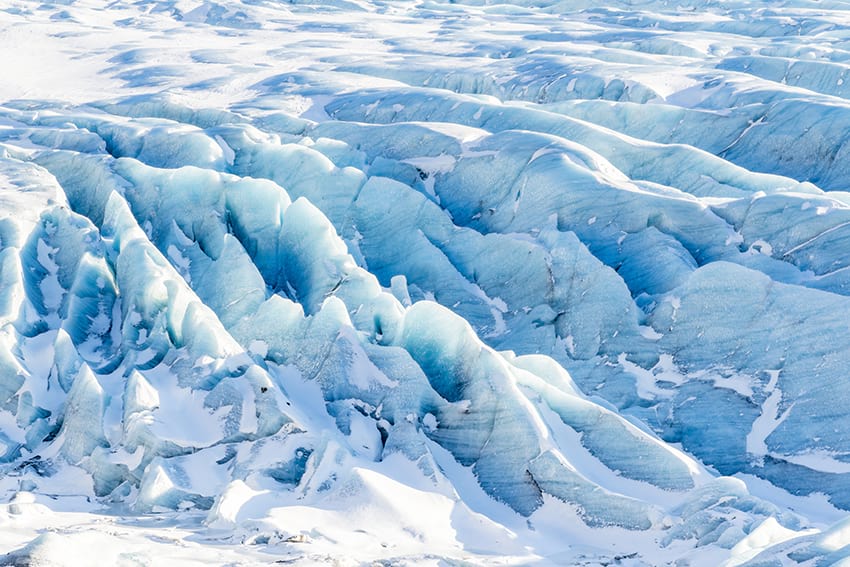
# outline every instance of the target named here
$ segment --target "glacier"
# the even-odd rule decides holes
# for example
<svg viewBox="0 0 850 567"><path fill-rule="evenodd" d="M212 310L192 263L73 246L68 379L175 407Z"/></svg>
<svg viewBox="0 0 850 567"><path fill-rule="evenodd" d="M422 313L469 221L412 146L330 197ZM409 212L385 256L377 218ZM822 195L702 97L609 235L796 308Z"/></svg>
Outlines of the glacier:
<svg viewBox="0 0 850 567"><path fill-rule="evenodd" d="M14 0L0 9L0 275L0 565L268 564L409 565L839 565L850 561L849 335L850 255L848 5L840 1L613 0L606 3L554 0L364 0L95 2Z"/></svg>

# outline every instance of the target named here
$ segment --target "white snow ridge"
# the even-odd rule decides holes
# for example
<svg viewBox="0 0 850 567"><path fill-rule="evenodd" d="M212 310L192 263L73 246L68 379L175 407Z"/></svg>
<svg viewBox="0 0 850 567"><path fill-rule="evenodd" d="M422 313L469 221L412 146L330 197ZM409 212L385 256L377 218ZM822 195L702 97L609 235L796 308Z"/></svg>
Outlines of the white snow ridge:
<svg viewBox="0 0 850 567"><path fill-rule="evenodd" d="M53 1L8 0L0 9L0 565L429 565L822 566L850 564L850 8L838 0L609 0L259 0Z"/></svg>

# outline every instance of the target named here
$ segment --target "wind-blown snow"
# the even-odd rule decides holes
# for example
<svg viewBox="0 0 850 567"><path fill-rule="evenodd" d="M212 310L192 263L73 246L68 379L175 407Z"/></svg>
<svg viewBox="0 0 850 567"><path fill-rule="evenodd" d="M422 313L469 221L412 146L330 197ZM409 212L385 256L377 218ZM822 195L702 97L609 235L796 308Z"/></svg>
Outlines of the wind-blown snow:
<svg viewBox="0 0 850 567"><path fill-rule="evenodd" d="M455 1L212 2L197 0L98 3L13 1L0 8L0 432L0 564L65 564L97 547L102 564L518 564L735 565L834 564L850 556L850 438L845 433L850 411L850 205L848 8L841 2L669 2Z"/></svg>

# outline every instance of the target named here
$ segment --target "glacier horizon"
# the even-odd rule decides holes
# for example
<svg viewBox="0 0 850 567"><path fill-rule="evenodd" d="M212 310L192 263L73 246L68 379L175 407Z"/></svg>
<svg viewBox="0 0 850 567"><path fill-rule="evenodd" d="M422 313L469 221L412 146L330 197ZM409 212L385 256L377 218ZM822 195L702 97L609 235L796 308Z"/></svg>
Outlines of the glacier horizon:
<svg viewBox="0 0 850 567"><path fill-rule="evenodd" d="M844 163L850 108L845 98L844 5L804 2L753 11L747 2L698 2L670 8L663 2L618 2L615 7L515 2L412 2L262 3L158 2L150 11L122 2L104 11L91 1L40 9L25 1L3 14L46 32L42 59L58 71L55 46L67 44L105 97L60 72L70 97L37 96L54 88L10 66L30 95L0 102L0 486L7 503L0 506L0 563L64 564L63 553L95 543L111 551L104 564L193 559L174 550L188 545L216 564L248 552L248 565L265 561L436 564L654 564L733 565L838 564L849 556L850 465L848 297L850 174ZM127 44L103 43L112 27L132 33ZM157 48L184 40L166 64ZM166 542L154 523L185 534ZM115 535L90 527L100 522L117 526ZM44 521L66 526L38 535Z"/></svg>

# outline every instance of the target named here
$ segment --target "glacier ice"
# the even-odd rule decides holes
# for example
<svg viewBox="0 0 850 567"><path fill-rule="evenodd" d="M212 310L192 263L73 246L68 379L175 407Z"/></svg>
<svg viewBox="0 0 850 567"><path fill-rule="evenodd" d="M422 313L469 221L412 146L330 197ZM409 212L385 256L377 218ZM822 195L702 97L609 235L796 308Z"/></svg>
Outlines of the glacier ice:
<svg viewBox="0 0 850 567"><path fill-rule="evenodd" d="M387 561L396 542L414 540L437 550L421 562L476 552L493 539L520 564L553 533L570 539L549 561L739 564L833 563L847 558L846 520L835 521L850 508L850 450L846 436L848 256L846 7L840 2L668 2L435 1L353 2L115 4L103 10L88 2L3 9L16 23L40 22L58 31L43 41L77 53L64 63L96 69L63 97L10 93L30 75L18 68L0 93L0 489L16 498L0 508L0 519L46 513L28 498L80 498L142 517L196 518L205 536L271 550L334 539L320 528L355 510L365 519L338 540ZM46 534L0 553L0 562L51 561L65 544ZM105 44L94 22L135 33L125 44ZM398 499L408 499L437 518L417 517ZM84 53L64 42L69 33L91 48Z"/></svg>

